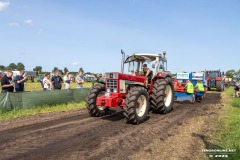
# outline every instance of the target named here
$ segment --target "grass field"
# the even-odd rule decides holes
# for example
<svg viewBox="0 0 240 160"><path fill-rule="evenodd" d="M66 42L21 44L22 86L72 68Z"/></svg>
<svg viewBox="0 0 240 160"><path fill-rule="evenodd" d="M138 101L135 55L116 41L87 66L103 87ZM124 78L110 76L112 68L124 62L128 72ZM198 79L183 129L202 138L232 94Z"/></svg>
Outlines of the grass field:
<svg viewBox="0 0 240 160"><path fill-rule="evenodd" d="M63 104L52 106L42 106L29 109L26 109L12 110L8 112L1 112L0 110L0 120L10 119L27 116L29 115L33 115L41 113L53 112L60 111L66 111L76 109L84 108L85 106L85 102L83 101L79 103L73 103ZM37 91L42 90L41 84L38 82L32 82L28 81L30 82L25 82L25 91ZM83 84L84 89L85 88L89 88L93 85L91 84L93 83L87 82ZM76 83L71 83L71 88L74 89L76 88Z"/></svg>
<svg viewBox="0 0 240 160"><path fill-rule="evenodd" d="M233 88L230 88L225 90L226 91L222 93L222 97L224 104L224 109L223 114L219 117L220 119L217 125L217 129L216 136L213 138L215 142L219 148L226 149L231 149L235 150L235 152L231 154L230 159L240 159L240 98L236 98L232 97L234 92Z"/></svg>
<svg viewBox="0 0 240 160"><path fill-rule="evenodd" d="M37 107L29 109L24 109L14 110L7 112L2 113L0 110L0 120L14 119L15 118L22 117L26 116L39 114L42 113L46 113L60 111L65 111L74 110L78 109L85 108L85 102L83 101L79 103L73 103L63 104L52 106L45 106Z"/></svg>

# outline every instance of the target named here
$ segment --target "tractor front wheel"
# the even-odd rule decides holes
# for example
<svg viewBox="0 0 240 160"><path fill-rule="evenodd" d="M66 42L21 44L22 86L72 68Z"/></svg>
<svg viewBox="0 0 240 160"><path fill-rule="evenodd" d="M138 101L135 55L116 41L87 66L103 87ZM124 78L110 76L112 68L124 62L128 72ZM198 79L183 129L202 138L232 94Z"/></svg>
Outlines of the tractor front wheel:
<svg viewBox="0 0 240 160"><path fill-rule="evenodd" d="M216 85L217 91L222 91L220 92L224 91L224 85L222 81L216 81Z"/></svg>
<svg viewBox="0 0 240 160"><path fill-rule="evenodd" d="M90 115L95 117L99 117L105 115L107 109L108 109L110 108L106 108L103 106L97 106L96 103L97 97L104 95L105 91L104 85L99 83L99 84L94 85L90 90L87 97L86 102L86 107Z"/></svg>
<svg viewBox="0 0 240 160"><path fill-rule="evenodd" d="M146 118L149 108L149 96L147 90L143 87L133 87L133 88L129 90L129 92L126 97L125 104L124 108L123 106L124 112L124 114L126 118L128 123L137 124L143 123Z"/></svg>

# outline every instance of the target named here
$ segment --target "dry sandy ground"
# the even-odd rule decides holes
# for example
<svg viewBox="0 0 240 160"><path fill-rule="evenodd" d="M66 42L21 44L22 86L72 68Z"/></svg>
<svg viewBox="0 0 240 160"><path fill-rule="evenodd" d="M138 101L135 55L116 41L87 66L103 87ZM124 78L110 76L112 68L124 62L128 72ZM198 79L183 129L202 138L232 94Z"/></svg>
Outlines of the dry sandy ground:
<svg viewBox="0 0 240 160"><path fill-rule="evenodd" d="M207 94L207 99L200 103L192 104L183 104L175 103L173 111L168 114L159 114L149 113L149 117L147 121L139 125L135 125L127 124L121 112L117 112L111 115L100 118L90 117L86 110L77 110L66 112L59 112L26 117L5 121L0 121L0 159L10 159L14 160L19 159L28 160L55 160L78 159L82 160L87 159L91 160L110 159L118 160L135 159L157 159L185 159L207 159L207 157L202 151L208 144L208 140L205 135L212 130L209 129L210 122L214 122L222 108L220 93L213 92Z"/></svg>

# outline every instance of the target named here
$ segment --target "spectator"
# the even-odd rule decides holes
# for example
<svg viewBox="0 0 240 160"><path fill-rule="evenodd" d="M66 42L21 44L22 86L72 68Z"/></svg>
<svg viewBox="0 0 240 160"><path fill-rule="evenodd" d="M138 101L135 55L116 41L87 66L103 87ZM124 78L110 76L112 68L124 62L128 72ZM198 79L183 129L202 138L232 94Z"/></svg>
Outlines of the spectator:
<svg viewBox="0 0 240 160"><path fill-rule="evenodd" d="M43 89L44 91L48 90L52 90L52 83L50 81L50 74L49 73L45 73L42 83L43 83Z"/></svg>
<svg viewBox="0 0 240 160"><path fill-rule="evenodd" d="M26 81L27 77L25 76L24 78L23 74L24 76L24 70L21 70L19 75L16 76L14 80L15 84L15 91L18 92L23 92L24 90L24 82Z"/></svg>
<svg viewBox="0 0 240 160"><path fill-rule="evenodd" d="M96 82L97 84L98 80L98 75L95 75L93 80L92 81L92 86L94 86Z"/></svg>
<svg viewBox="0 0 240 160"><path fill-rule="evenodd" d="M239 85L240 85L238 81L235 83L234 89L234 93L233 97L236 97L234 96L239 97Z"/></svg>
<svg viewBox="0 0 240 160"><path fill-rule="evenodd" d="M54 88L55 89L61 89L63 81L59 74L60 74L58 70L56 72L55 70L55 75L52 77L51 82L52 80L52 84Z"/></svg>
<svg viewBox="0 0 240 160"><path fill-rule="evenodd" d="M83 86L84 81L82 77L83 73L83 72L80 71L76 77L76 89L81 89Z"/></svg>
<svg viewBox="0 0 240 160"><path fill-rule="evenodd" d="M100 83L104 83L105 81L105 74L103 75L101 74L100 73L97 81Z"/></svg>
<svg viewBox="0 0 240 160"><path fill-rule="evenodd" d="M64 89L70 89L70 83L69 72L66 72L66 73L63 79L64 83Z"/></svg>
<svg viewBox="0 0 240 160"><path fill-rule="evenodd" d="M13 92L14 88L14 83L12 82L12 78L13 72L10 70L8 70L7 73L7 75L3 76L1 80L2 89L2 93L11 92Z"/></svg>

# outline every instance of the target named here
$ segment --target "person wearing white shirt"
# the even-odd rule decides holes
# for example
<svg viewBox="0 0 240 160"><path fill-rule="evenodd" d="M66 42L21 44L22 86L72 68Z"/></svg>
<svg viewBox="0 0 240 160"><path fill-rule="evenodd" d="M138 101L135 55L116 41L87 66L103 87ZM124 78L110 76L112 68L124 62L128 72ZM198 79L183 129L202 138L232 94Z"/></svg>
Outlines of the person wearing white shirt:
<svg viewBox="0 0 240 160"><path fill-rule="evenodd" d="M48 90L52 90L52 84L50 80L50 74L49 73L45 73L43 81L43 89L44 91Z"/></svg>
<svg viewBox="0 0 240 160"><path fill-rule="evenodd" d="M69 72L66 72L66 73L63 79L64 83L64 88L66 89L70 89L70 83Z"/></svg>

